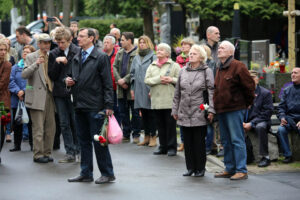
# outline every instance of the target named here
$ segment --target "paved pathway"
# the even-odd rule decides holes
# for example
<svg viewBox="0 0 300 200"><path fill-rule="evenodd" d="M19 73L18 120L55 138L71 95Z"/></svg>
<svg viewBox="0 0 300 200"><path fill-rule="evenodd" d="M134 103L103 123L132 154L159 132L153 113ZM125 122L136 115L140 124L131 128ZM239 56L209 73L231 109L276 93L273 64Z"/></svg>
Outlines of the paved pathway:
<svg viewBox="0 0 300 200"><path fill-rule="evenodd" d="M182 153L175 157L161 156L152 155L154 148L144 147L139 147L130 143L110 146L117 181L114 183L103 185L97 185L93 183L68 183L67 178L75 176L79 173L79 164L60 164L56 161L64 156L64 150L55 151L54 156L55 162L47 164L37 164L32 162L32 152L29 151L29 146L23 143L23 148L21 152L16 152L12 153L7 150L13 146L6 143L1 154L2 162L0 165L0 200L75 200L85 199L119 200L123 199L127 200L177 200L202 199L206 200L215 199L224 200L228 199L232 200L265 199L279 199L300 200L300 173L277 173L261 175L250 175L248 180L240 181L231 181L227 179L215 179L212 172L221 169L210 162L207 163L207 172L204 178L187 177L183 177L182 174L185 170L185 165L184 158ZM100 176L98 169L95 169L94 179Z"/></svg>

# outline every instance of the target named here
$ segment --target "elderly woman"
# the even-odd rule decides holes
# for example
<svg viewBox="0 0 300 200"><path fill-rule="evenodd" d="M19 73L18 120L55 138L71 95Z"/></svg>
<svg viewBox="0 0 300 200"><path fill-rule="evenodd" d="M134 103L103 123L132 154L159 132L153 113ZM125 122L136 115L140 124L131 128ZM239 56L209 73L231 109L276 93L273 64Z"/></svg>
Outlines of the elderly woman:
<svg viewBox="0 0 300 200"><path fill-rule="evenodd" d="M144 140L137 145L142 146L147 145L151 147L156 146L156 128L154 112L151 108L151 103L149 95L150 87L146 85L144 81L146 72L151 63L156 60L156 56L153 51L154 48L150 38L147 36L141 36L138 40L138 53L135 57L132 62L130 74L131 76L131 95L134 100L134 109L139 109L142 115L142 119L144 127L145 135Z"/></svg>
<svg viewBox="0 0 300 200"><path fill-rule="evenodd" d="M189 38L184 38L183 40L182 38L181 45L181 54L176 57L176 61L180 66L181 68L185 66L186 66L186 65L189 61L189 52L192 46L195 42L194 43L193 39Z"/></svg>
<svg viewBox="0 0 300 200"><path fill-rule="evenodd" d="M9 47L5 39L0 39L0 102L3 102L5 107L9 109L10 109L10 94L8 88L10 72L11 72L11 63L8 61L9 59L8 51ZM2 148L3 145L5 133L4 130L4 128L1 124L1 129L0 148L0 153Z"/></svg>
<svg viewBox="0 0 300 200"><path fill-rule="evenodd" d="M156 118L159 138L160 145L158 150L154 152L155 155L166 154L169 156L175 156L177 152L176 124L176 121L172 118L171 114L172 104L172 100L174 95L175 87L178 77L180 67L177 63L173 62L170 57L171 53L171 49L169 45L164 43L162 43L157 46L157 60L152 63L147 70L145 78L145 83L150 86L151 108L154 109L155 114Z"/></svg>
<svg viewBox="0 0 300 200"><path fill-rule="evenodd" d="M205 138L207 130L207 121L212 122L215 111L213 105L214 79L212 70L206 65L207 56L204 49L198 45L193 45L189 54L189 63L180 72L177 85L176 86L173 102L172 114L175 120L177 120L177 124L181 126L184 138L185 156L187 169L188 171L182 175L185 176L190 176L193 174L197 177L204 176L205 172L206 157L205 144ZM207 111L209 116L205 118L205 110L200 110L200 105L206 103L203 95L205 90L208 92L209 107Z"/></svg>
<svg viewBox="0 0 300 200"><path fill-rule="evenodd" d="M9 89L11 93L11 105L13 113L13 116L15 116L19 101L24 101L24 97L26 87L26 83L27 81L21 77L21 74L24 67L24 63L28 54L35 51L34 47L30 45L27 45L23 47L22 58L17 64L12 67L11 75L10 76ZM23 128L23 124L17 124L14 118L13 122L14 138L14 148L10 149L10 152L20 151L21 149L22 136ZM29 142L32 148L32 136L31 121L28 125L29 138Z"/></svg>
<svg viewBox="0 0 300 200"><path fill-rule="evenodd" d="M189 52L191 48L194 43L193 39L189 38L183 38L181 42L181 53L180 55L176 57L176 61L180 66L181 68L186 66L186 65L189 61ZM183 145L184 140L181 127L180 126L180 131L181 143L177 150L179 151L183 151L184 149L184 143Z"/></svg>

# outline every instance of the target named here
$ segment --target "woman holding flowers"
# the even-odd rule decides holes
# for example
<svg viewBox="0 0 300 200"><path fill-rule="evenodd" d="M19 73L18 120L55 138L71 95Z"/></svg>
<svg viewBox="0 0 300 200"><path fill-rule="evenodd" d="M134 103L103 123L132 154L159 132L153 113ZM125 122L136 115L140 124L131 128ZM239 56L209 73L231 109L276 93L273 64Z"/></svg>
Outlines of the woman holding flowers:
<svg viewBox="0 0 300 200"><path fill-rule="evenodd" d="M0 102L3 102L5 108L10 109L10 94L8 88L10 72L11 72L11 63L8 61L9 59L8 51L9 47L5 39L0 39ZM0 133L1 131L0 146L0 152L1 150L3 145L5 133L4 131L4 127L1 123L1 128Z"/></svg>
<svg viewBox="0 0 300 200"><path fill-rule="evenodd" d="M207 125L208 121L212 122L215 112L213 104L214 80L214 76L212 71L206 64L207 55L203 47L197 45L193 45L189 53L189 62L185 67L181 69L175 91L173 100L172 115L177 122L177 124L181 126L184 138L185 155L187 170L182 176L189 176L193 175L197 177L202 177L205 173L206 155L205 142L205 138L207 130ZM209 103L205 102L203 94L206 89ZM205 112L209 112L206 118Z"/></svg>

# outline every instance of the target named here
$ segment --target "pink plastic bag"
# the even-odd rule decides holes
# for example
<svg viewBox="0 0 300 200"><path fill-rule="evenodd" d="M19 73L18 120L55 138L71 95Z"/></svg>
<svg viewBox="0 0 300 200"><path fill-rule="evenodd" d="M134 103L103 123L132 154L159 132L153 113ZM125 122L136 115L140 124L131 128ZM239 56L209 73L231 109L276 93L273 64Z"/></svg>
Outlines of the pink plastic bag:
<svg viewBox="0 0 300 200"><path fill-rule="evenodd" d="M108 131L108 140L110 144L118 144L122 142L123 134L123 133L114 115L110 115L112 116L109 116Z"/></svg>

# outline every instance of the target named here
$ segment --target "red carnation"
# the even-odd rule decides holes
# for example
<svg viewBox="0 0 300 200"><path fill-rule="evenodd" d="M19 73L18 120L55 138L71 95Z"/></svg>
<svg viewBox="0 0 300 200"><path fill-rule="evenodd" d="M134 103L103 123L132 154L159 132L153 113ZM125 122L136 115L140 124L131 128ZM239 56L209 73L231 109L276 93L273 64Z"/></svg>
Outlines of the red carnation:
<svg viewBox="0 0 300 200"><path fill-rule="evenodd" d="M99 136L99 141L102 145L102 143L106 143L106 139L102 136Z"/></svg>
<svg viewBox="0 0 300 200"><path fill-rule="evenodd" d="M262 75L259 79L261 80L265 78L263 77Z"/></svg>
<svg viewBox="0 0 300 200"><path fill-rule="evenodd" d="M203 110L201 111L205 110L204 104L202 104L199 106L200 110Z"/></svg>

